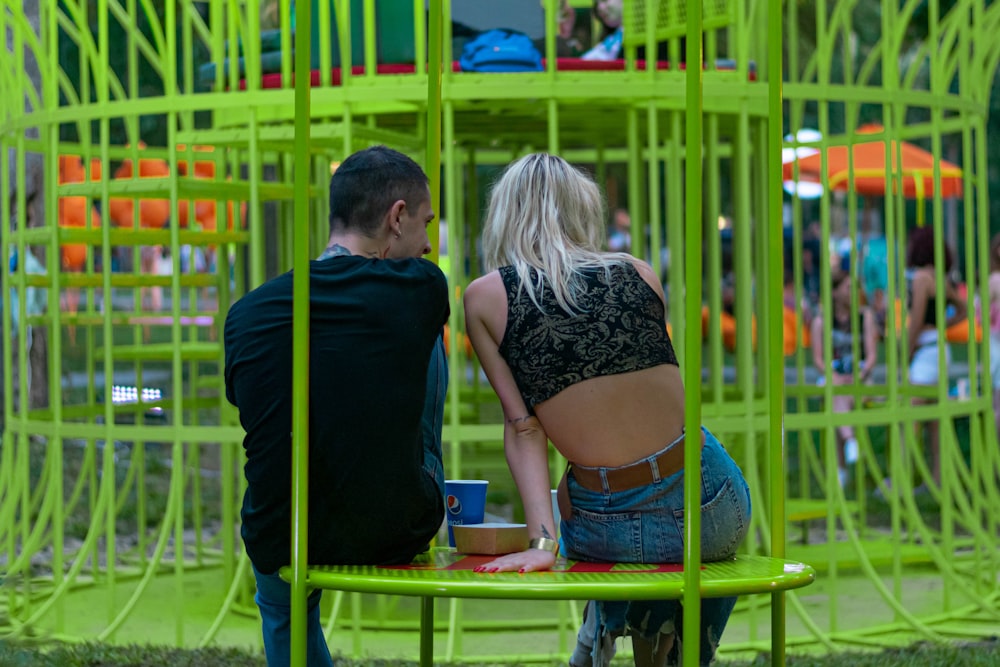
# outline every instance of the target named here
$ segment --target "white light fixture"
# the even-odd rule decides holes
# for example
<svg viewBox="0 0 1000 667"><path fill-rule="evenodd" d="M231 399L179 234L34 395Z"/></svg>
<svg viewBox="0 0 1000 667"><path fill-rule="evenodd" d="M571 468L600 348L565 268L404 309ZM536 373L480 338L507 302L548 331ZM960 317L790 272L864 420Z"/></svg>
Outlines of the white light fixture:
<svg viewBox="0 0 1000 667"><path fill-rule="evenodd" d="M824 190L822 183L808 181L783 181L783 189L789 194L803 200L813 200L821 197ZM802 128L793 135L789 134L784 137L784 141L788 143L814 143L822 140L822 134L817 130L810 128ZM782 163L786 164L795 160L820 153L818 149L807 146L798 146L794 148L782 148Z"/></svg>
<svg viewBox="0 0 1000 667"><path fill-rule="evenodd" d="M823 194L824 189L822 184L809 181L783 181L783 189L789 194L803 200L811 200L820 198Z"/></svg>

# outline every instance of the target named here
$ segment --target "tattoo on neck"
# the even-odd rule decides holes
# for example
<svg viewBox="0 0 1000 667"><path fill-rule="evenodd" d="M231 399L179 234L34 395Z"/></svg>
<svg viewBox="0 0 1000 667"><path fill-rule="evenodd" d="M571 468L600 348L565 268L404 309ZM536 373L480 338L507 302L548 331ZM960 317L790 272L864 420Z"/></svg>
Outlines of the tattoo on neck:
<svg viewBox="0 0 1000 667"><path fill-rule="evenodd" d="M318 258L319 261L334 257L347 256L352 256L353 253L345 247L337 243L334 243L326 248Z"/></svg>

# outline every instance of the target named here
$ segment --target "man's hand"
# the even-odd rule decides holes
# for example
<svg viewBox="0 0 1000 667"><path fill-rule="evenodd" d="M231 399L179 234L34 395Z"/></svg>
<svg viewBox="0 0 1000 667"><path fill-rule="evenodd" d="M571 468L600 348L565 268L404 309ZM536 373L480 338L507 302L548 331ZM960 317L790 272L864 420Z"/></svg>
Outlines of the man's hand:
<svg viewBox="0 0 1000 667"><path fill-rule="evenodd" d="M550 569L555 563L556 555L550 552L542 549L528 549L524 551L506 555L478 567L473 571L488 573L514 571L521 573Z"/></svg>

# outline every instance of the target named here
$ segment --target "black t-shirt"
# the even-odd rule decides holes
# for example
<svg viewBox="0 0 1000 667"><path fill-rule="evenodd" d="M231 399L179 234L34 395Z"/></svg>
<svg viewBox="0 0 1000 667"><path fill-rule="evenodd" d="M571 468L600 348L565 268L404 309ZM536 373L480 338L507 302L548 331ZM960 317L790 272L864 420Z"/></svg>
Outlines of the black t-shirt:
<svg viewBox="0 0 1000 667"><path fill-rule="evenodd" d="M427 545L443 520L443 502L433 481L422 471L423 451L420 427L431 350L449 314L446 278L434 264L423 259L377 260L350 255L311 262L309 524L309 563L314 564L383 564L407 562ZM264 574L290 563L292 380L292 274L286 273L258 287L231 306L225 325L227 399L238 407L245 435L247 487L242 508L242 534L250 560Z"/></svg>
<svg viewBox="0 0 1000 667"><path fill-rule="evenodd" d="M570 315L560 307L547 277L540 295L541 311L521 287L520 280L513 266L500 267L499 272L506 290L508 310L506 329L498 350L510 368L526 405L532 413L535 406L574 384L596 377L636 371L662 364L679 365L666 328L663 301L645 281L631 262L612 264L607 273L601 268L585 269L580 277L584 287L578 299L579 313ZM538 273L531 269L532 282Z"/></svg>

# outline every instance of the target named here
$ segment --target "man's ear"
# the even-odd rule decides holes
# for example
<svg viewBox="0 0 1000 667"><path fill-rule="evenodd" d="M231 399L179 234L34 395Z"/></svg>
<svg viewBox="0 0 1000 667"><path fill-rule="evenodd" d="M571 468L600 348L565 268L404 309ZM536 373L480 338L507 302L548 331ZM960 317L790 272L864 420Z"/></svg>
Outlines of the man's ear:
<svg viewBox="0 0 1000 667"><path fill-rule="evenodd" d="M400 216L406 212L406 201L401 199L394 202L390 208L388 215L388 220L391 232L396 235L401 231L400 226Z"/></svg>

